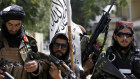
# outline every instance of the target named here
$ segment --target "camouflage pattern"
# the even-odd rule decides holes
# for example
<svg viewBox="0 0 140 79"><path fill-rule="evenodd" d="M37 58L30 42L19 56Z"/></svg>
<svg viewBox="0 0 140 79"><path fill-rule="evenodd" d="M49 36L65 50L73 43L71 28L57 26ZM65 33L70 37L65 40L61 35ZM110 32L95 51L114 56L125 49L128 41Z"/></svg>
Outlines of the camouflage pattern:
<svg viewBox="0 0 140 79"><path fill-rule="evenodd" d="M3 42L2 40L4 46L0 49L0 58L1 62L0 63L0 67L2 67L3 66L5 71L12 75L15 79L32 79L32 77L36 77L37 76L41 73L42 69L40 62L38 59L39 59L39 54L37 54L37 53L33 51L29 51L29 50L25 44L22 44L22 41L21 44L19 47L20 48L15 48L9 47L7 40L3 38ZM39 64L39 68L37 73L27 73L24 69L24 62L27 61L31 60L29 56L29 53L33 55L32 56L36 59ZM27 37L31 39L29 40L34 42L32 42L31 41L30 46L35 46L36 42L35 43L35 38L33 41L33 38L29 36ZM23 60L22 55L21 56L20 52L24 53L26 56L23 56L25 60ZM2 42L1 44L0 46L2 46ZM42 78L38 78L36 79L40 79ZM37 51L37 49L34 50Z"/></svg>
<svg viewBox="0 0 140 79"><path fill-rule="evenodd" d="M82 38L80 44L81 42L81 49L82 55L89 41L89 37L86 35L85 34Z"/></svg>

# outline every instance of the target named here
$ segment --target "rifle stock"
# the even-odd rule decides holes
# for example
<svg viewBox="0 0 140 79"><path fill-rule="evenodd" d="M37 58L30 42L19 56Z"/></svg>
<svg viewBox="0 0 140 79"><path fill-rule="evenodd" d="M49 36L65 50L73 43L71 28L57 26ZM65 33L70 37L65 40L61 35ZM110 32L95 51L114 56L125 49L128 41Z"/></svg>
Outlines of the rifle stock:
<svg viewBox="0 0 140 79"><path fill-rule="evenodd" d="M97 37L98 39L99 34L104 32L107 31L107 30L109 26L108 26L110 21L112 20L109 18L109 13L112 7L116 0L114 0L114 1L111 5L108 11L106 13L105 10L98 24L97 25L95 30L92 34L90 38L89 42L86 47L84 53L82 60L83 62L86 61L91 53L94 52L94 55L95 53L98 57L100 53L101 53L102 49L98 51L96 51L96 50L93 46L93 44L97 43L96 42ZM97 58L93 60L94 61L98 60L97 59Z"/></svg>
<svg viewBox="0 0 140 79"><path fill-rule="evenodd" d="M95 66L94 70L97 69L99 69L107 73L116 77L120 79L127 79L125 75L118 70L109 60L104 57L100 57L102 58L99 58ZM91 73L94 74L94 71Z"/></svg>
<svg viewBox="0 0 140 79"><path fill-rule="evenodd" d="M128 74L126 75L118 70L108 59L104 57L100 57L97 62L93 71L92 74L95 74L94 70L95 72L96 68L97 70L101 70L111 75L112 75L111 78L112 79L119 79L117 78L122 79L138 79L132 74Z"/></svg>
<svg viewBox="0 0 140 79"><path fill-rule="evenodd" d="M57 69L59 69L63 72L68 76L73 79L76 79L76 77L73 71L66 65L64 61L60 60L54 56L52 54L48 55L45 53L40 53L42 52L38 53L42 56L43 56L43 59L47 59L47 61L52 62L59 68Z"/></svg>

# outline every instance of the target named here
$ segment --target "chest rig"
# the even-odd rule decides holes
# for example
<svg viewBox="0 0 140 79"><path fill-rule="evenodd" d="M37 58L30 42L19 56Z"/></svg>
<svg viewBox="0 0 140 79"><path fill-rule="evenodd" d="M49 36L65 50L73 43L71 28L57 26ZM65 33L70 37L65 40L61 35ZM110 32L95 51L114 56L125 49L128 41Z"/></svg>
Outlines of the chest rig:
<svg viewBox="0 0 140 79"><path fill-rule="evenodd" d="M4 64L3 63L4 70L8 72L10 74L16 79L29 79L28 76L27 72L24 70L24 63L27 59L28 53L28 49L29 47L28 42L29 42L26 36L25 35L23 40L22 40L20 45L19 48L15 48L9 47L8 42L5 38L3 38L3 42L4 46L5 47L1 48L0 53L0 59L3 60Z"/></svg>
<svg viewBox="0 0 140 79"><path fill-rule="evenodd" d="M107 57L110 62L112 62L113 65L118 68L119 71L127 76L133 76L132 67L132 54L135 52L131 51L128 51L127 54L122 54L115 50L111 47L107 50Z"/></svg>

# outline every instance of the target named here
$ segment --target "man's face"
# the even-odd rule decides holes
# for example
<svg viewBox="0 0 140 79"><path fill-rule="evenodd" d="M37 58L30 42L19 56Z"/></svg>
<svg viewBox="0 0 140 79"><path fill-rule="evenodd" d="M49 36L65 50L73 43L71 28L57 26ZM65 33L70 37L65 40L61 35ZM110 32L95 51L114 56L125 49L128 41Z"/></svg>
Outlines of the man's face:
<svg viewBox="0 0 140 79"><path fill-rule="evenodd" d="M124 29L119 30L117 34L115 35L114 33L114 39L121 45L119 46L126 47L131 43L132 39L133 41L134 36L128 28L124 28Z"/></svg>
<svg viewBox="0 0 140 79"><path fill-rule="evenodd" d="M10 20L6 22L6 26L8 30L9 33L13 35L16 34L21 27L21 20Z"/></svg>
<svg viewBox="0 0 140 79"><path fill-rule="evenodd" d="M59 58L65 55L68 49L68 47L67 40L61 39L59 38L58 37L53 45L53 51L57 58L58 57Z"/></svg>

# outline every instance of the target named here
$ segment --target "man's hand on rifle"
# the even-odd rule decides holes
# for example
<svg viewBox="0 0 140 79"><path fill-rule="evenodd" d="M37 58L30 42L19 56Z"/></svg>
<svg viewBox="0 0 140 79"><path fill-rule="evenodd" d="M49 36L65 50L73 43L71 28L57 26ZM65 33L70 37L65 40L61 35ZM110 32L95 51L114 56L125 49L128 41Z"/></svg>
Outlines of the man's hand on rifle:
<svg viewBox="0 0 140 79"><path fill-rule="evenodd" d="M83 63L84 75L86 76L90 74L90 70L93 68L94 64L92 60L92 58L94 54L92 53L91 53L88 60L87 60Z"/></svg>
<svg viewBox="0 0 140 79"><path fill-rule="evenodd" d="M96 44L93 44L94 48L98 50L102 49L101 48L101 44L102 45L100 41L98 40L96 40Z"/></svg>
<svg viewBox="0 0 140 79"><path fill-rule="evenodd" d="M62 71L58 69L54 64L54 63L51 62L50 65L49 73L53 79L62 79L61 72Z"/></svg>
<svg viewBox="0 0 140 79"><path fill-rule="evenodd" d="M33 72L37 70L38 68L38 62L34 60L32 61L25 62L24 67L24 69L28 72Z"/></svg>

